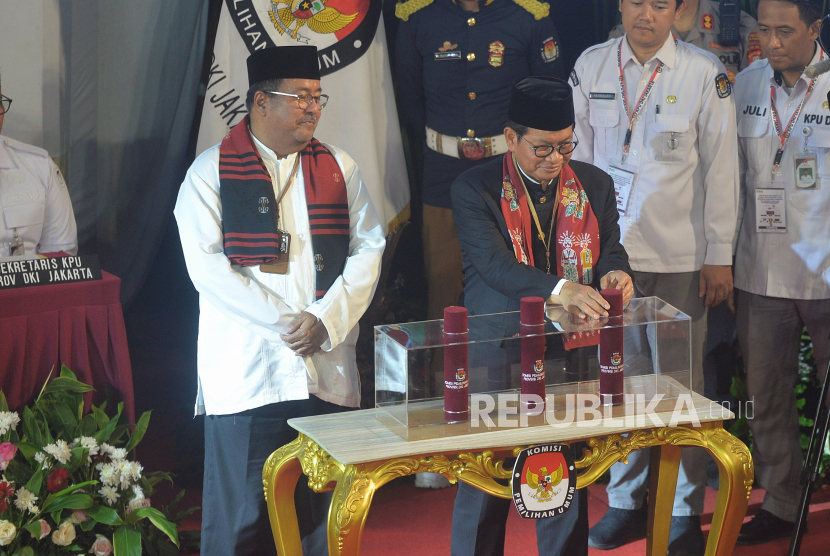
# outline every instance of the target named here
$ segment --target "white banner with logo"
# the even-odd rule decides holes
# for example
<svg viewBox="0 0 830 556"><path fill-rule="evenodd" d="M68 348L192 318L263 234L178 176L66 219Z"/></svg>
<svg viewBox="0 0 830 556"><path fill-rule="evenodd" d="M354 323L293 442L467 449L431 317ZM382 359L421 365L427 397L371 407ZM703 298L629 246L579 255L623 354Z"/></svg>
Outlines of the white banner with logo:
<svg viewBox="0 0 830 556"><path fill-rule="evenodd" d="M314 135L317 139L344 149L358 164L374 205L387 234L409 218L409 186L392 83L390 65L381 15L382 0L294 0L273 2L269 0L226 0L222 8L214 49L197 146L197 155L220 141L246 114L245 99L248 86L246 60L253 50L274 46L317 45L323 91L331 97Z"/></svg>

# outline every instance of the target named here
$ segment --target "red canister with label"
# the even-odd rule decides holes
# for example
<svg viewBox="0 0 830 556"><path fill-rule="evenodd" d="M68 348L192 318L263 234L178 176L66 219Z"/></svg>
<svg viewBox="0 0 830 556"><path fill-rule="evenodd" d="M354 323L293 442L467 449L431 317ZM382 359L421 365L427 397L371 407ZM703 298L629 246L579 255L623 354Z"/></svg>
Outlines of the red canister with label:
<svg viewBox="0 0 830 556"><path fill-rule="evenodd" d="M520 313L521 350L521 406L523 410L531 410L540 411L544 410L545 390L545 372L544 361L545 347L544 324L545 313L544 300L540 297L526 297L521 299ZM538 399L542 400L541 408Z"/></svg>
<svg viewBox="0 0 830 556"><path fill-rule="evenodd" d="M469 388L468 365L468 313L466 308L453 306L444 309L444 318L443 341L446 345L444 349L444 416L447 423L468 421L469 417L469 407L468 400Z"/></svg>
<svg viewBox="0 0 830 556"><path fill-rule="evenodd" d="M602 405L618 405L624 402L624 382L623 337L622 317L623 309L622 291L615 289L605 289L599 292L609 304L609 320L608 325L614 327L600 330L600 346L599 353L600 375L600 396Z"/></svg>

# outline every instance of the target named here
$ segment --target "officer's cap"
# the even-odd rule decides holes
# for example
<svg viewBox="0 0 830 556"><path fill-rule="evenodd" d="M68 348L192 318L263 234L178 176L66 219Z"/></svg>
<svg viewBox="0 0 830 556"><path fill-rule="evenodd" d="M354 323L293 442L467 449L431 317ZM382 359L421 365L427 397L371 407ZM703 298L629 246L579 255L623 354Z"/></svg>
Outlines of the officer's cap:
<svg viewBox="0 0 830 556"><path fill-rule="evenodd" d="M512 88L508 112L508 117L512 122L535 129L546 131L559 131L567 128L575 124L572 87L566 82L560 79L547 77L527 77L515 81Z"/></svg>
<svg viewBox="0 0 830 556"><path fill-rule="evenodd" d="M277 79L305 79L320 80L320 73L317 58L317 46L283 46L262 49L256 51L248 57L247 64L249 87L263 81Z"/></svg>

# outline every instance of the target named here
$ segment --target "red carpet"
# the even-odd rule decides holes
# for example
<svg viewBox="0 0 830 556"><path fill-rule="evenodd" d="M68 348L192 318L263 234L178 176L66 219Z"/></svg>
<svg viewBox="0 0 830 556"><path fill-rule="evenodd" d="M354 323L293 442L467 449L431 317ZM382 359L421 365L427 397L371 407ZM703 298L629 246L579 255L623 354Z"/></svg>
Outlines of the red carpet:
<svg viewBox="0 0 830 556"><path fill-rule="evenodd" d="M439 490L416 489L411 478L403 478L387 485L376 493L364 533L362 551L363 556L391 555L404 556L427 555L449 555L452 508L456 487ZM803 539L801 556L826 556L830 550L830 490L825 489L813 496L808 533ZM536 554L535 524L532 520L522 519L514 509L508 520L505 548L506 556L524 556ZM734 556L777 556L787 554L790 539L782 539L764 545L749 547L735 547ZM607 498L604 485L592 485L589 489L589 517L591 526L600 520L607 507ZM615 556L644 555L646 547L645 539L611 551L588 549L591 556ZM707 535L717 492L707 488L705 513L702 519ZM756 513L763 498L763 491L754 490L750 500L749 515Z"/></svg>

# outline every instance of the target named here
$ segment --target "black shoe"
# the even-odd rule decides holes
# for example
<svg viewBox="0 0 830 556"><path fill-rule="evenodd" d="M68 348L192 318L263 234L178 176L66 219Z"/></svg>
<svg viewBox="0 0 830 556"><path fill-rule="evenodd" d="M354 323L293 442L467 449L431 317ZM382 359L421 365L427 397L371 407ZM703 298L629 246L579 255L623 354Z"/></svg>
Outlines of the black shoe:
<svg viewBox="0 0 830 556"><path fill-rule="evenodd" d="M609 507L605 515L595 526L590 529L588 543L590 547L603 550L613 549L646 536L648 510L645 502L639 510L628 510Z"/></svg>
<svg viewBox="0 0 830 556"><path fill-rule="evenodd" d="M668 552L668 556L703 556L705 552L705 541L701 528L699 516L673 516L671 520L671 525Z"/></svg>
<svg viewBox="0 0 830 556"><path fill-rule="evenodd" d="M765 543L775 539L789 537L793 534L794 523L782 519L765 510L759 510L757 514L748 522L742 525L737 541L737 545L755 545Z"/></svg>

